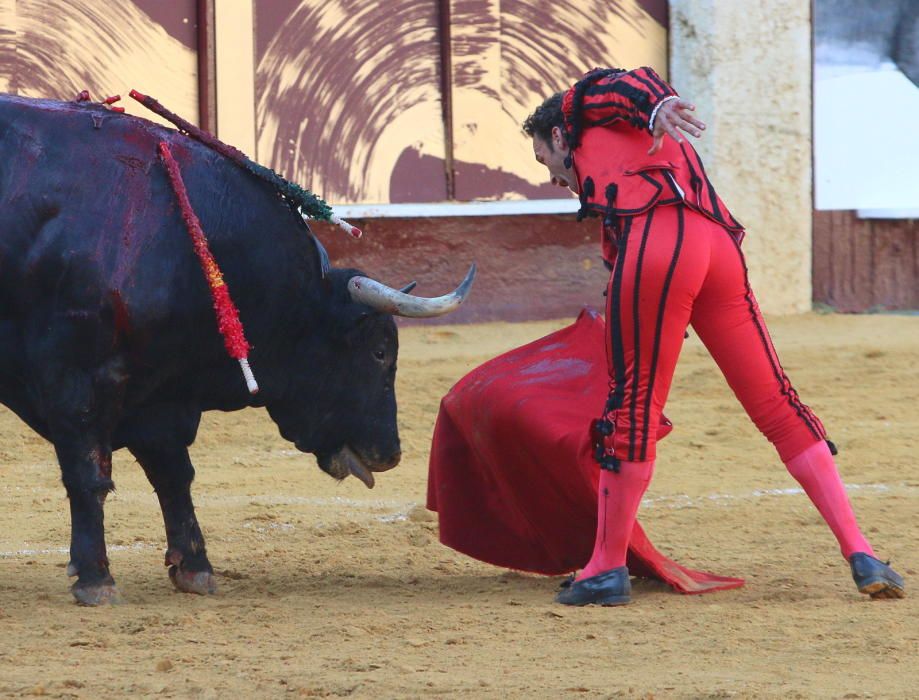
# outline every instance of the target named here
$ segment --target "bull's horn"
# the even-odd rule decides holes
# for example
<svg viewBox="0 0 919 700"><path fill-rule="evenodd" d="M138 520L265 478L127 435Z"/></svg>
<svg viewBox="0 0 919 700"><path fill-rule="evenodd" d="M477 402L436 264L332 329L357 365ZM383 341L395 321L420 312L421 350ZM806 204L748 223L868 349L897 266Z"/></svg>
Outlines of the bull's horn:
<svg viewBox="0 0 919 700"><path fill-rule="evenodd" d="M476 273L476 265L472 264L464 280L452 293L434 298L417 297L389 287L369 278L361 276L352 277L347 284L352 299L380 311L404 317L425 318L440 316L456 310L467 297Z"/></svg>

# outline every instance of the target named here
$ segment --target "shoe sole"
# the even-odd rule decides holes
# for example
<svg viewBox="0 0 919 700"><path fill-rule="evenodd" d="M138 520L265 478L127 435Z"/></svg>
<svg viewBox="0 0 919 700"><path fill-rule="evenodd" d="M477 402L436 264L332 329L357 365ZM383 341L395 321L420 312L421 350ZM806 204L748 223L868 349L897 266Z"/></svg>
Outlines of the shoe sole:
<svg viewBox="0 0 919 700"><path fill-rule="evenodd" d="M607 607L622 606L630 603L631 601L630 597L612 597L599 600L593 604Z"/></svg>
<svg viewBox="0 0 919 700"><path fill-rule="evenodd" d="M904 589L888 581L882 580L877 580L859 587L859 592L869 595L873 599L898 599L905 598L905 593Z"/></svg>

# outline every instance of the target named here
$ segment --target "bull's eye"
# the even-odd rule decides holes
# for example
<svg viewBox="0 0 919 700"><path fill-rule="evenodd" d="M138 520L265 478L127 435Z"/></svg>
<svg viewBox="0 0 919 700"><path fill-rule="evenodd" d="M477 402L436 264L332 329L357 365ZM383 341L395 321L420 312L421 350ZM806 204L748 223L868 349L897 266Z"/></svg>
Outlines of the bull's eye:
<svg viewBox="0 0 919 700"><path fill-rule="evenodd" d="M374 351L374 357L379 361L383 361L385 357L385 351L380 349Z"/></svg>

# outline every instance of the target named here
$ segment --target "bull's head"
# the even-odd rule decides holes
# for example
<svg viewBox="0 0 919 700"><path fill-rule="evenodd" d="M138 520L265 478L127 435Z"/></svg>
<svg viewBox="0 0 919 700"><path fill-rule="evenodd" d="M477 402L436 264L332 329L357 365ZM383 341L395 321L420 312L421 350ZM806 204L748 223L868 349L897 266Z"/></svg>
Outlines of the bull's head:
<svg viewBox="0 0 919 700"><path fill-rule="evenodd" d="M401 290L393 289L351 270L328 270L326 279L331 298L318 321L324 328L306 328L295 353L303 365L281 401L268 402L267 407L284 437L293 441L299 450L315 454L320 468L339 480L353 474L371 489L374 484L373 473L389 470L398 464L401 454L396 418L395 381L399 337L392 315L420 318L440 316L455 310L467 296L475 275L474 264L455 292L436 298L415 297L409 293L411 286Z"/></svg>

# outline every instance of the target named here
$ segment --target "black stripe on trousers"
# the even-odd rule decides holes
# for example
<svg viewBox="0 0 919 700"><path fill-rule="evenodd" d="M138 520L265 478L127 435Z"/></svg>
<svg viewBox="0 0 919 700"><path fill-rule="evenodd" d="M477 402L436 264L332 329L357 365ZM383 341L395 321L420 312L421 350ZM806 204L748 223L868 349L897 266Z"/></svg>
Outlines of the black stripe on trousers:
<svg viewBox="0 0 919 700"><path fill-rule="evenodd" d="M635 428L637 407L638 389L640 374L640 333L639 310L640 280L645 249L649 231L653 218L655 207L648 211L637 258L633 294L633 324L634 352L630 409L629 461L635 461L635 445L637 432Z"/></svg>
<svg viewBox="0 0 919 700"><path fill-rule="evenodd" d="M741 249L735 238L731 236L733 242L744 271L745 296L751 316L768 359L775 379L781 388L781 393L785 396L789 403L811 432L819 440L826 440L826 434L819 422L808 407L804 406L778 361L773 348L755 307L752 290L749 282L747 266Z"/></svg>
<svg viewBox="0 0 919 700"><path fill-rule="evenodd" d="M621 315L620 311L622 276L627 250L627 244L632 222L631 217L625 219L618 245L617 256L613 272L610 293L609 331L611 340L614 388L610 403L607 407L607 412L622 407L625 388L625 363L621 329Z"/></svg>
<svg viewBox="0 0 919 700"><path fill-rule="evenodd" d="M650 415L656 371L659 356L663 322L665 314L667 299L675 270L681 250L684 233L684 206L677 204L678 226L675 247L662 289L655 330L654 340L645 407L643 426L643 435L640 454L638 461L646 461Z"/></svg>

